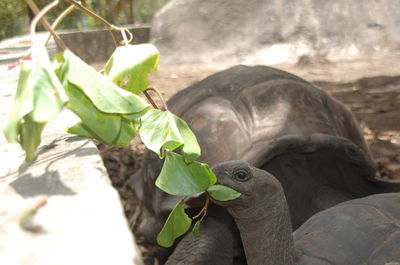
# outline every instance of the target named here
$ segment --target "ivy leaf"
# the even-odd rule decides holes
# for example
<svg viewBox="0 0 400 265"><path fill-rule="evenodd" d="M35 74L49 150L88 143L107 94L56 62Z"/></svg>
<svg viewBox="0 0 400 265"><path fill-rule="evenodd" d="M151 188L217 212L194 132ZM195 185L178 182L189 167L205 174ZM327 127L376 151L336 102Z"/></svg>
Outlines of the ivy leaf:
<svg viewBox="0 0 400 265"><path fill-rule="evenodd" d="M186 122L178 117L174 115L175 121L183 139L184 139L184 143L181 150L186 163L189 163L198 158L201 154L201 150L196 137Z"/></svg>
<svg viewBox="0 0 400 265"><path fill-rule="evenodd" d="M35 156L35 152L38 146L40 145L41 141L41 134L46 124L46 123L35 122L31 117L31 115L26 115L23 120L23 123L21 124L20 131L19 142L22 148L25 150L26 154L26 161L30 161L34 160Z"/></svg>
<svg viewBox="0 0 400 265"><path fill-rule="evenodd" d="M82 120L68 129L67 132L89 138L96 139L105 144L117 146L125 146L129 144L137 132L140 121L138 120L131 120L127 119L122 115L111 114L102 112L95 107L87 96L85 96L81 90L73 85L71 83L66 90L70 99L67 106L70 109Z"/></svg>
<svg viewBox="0 0 400 265"><path fill-rule="evenodd" d="M212 198L219 201L226 201L233 200L237 198L242 194L229 187L223 185L217 184L215 185L213 185L208 188L207 191Z"/></svg>
<svg viewBox="0 0 400 265"><path fill-rule="evenodd" d="M121 122L121 128L120 133L114 144L115 145L119 147L127 146L132 140L138 130L140 122L141 121L135 120L129 120L122 118Z"/></svg>
<svg viewBox="0 0 400 265"><path fill-rule="evenodd" d="M26 158L29 162L34 159L34 152L40 143L40 135L46 123L57 116L68 99L59 80L54 71L45 47L42 45L32 45L31 56L32 60L26 60L22 62L16 94L14 102L14 106L9 116L9 120L4 130L4 134L7 140L11 143L19 142L21 146L26 152Z"/></svg>
<svg viewBox="0 0 400 265"><path fill-rule="evenodd" d="M136 95L120 88L105 76L99 73L93 68L85 63L71 52L67 50L63 54L56 57L59 61L58 72L64 86L65 87L71 84L80 89L100 111L107 113L122 114L127 114L140 113L147 108L149 108L149 104Z"/></svg>
<svg viewBox="0 0 400 265"><path fill-rule="evenodd" d="M68 132L82 136L96 139L108 145L123 146L128 145L134 136L140 124L139 118L150 108L149 104L137 96L116 86L113 82L106 77L100 74L69 51L63 53L56 56L58 64L57 72L64 85L66 91L70 99L67 106L70 109L81 119L81 122L68 129Z"/></svg>
<svg viewBox="0 0 400 265"><path fill-rule="evenodd" d="M105 65L105 73L114 83L123 88L136 94L139 94L145 90L150 83L147 78L148 73L157 69L159 58L159 51L151 44L140 44L138 45L127 45L118 47ZM126 85L123 84L128 80Z"/></svg>
<svg viewBox="0 0 400 265"><path fill-rule="evenodd" d="M157 243L162 246L166 247L170 247L174 244L175 239L187 232L189 230L192 221L184 211L184 202L180 201L174 208L168 217L161 231L157 236Z"/></svg>
<svg viewBox="0 0 400 265"><path fill-rule="evenodd" d="M84 123L80 122L76 123L76 124L69 128L67 130L68 133L75 134L84 137L99 140L97 141L102 141L102 139L98 138L98 136L91 131Z"/></svg>
<svg viewBox="0 0 400 265"><path fill-rule="evenodd" d="M186 164L182 156L172 152L166 152L166 158L162 169L156 181L156 186L157 186L164 191L172 195L177 195L182 196L191 195L206 190L208 187L216 182L216 177L207 164L201 163L194 161L188 164Z"/></svg>
<svg viewBox="0 0 400 265"><path fill-rule="evenodd" d="M121 116L105 113L96 108L96 107L84 93L80 89L73 85L69 84L66 89L68 95L70 99L66 106L75 113L79 117L86 128L86 131L89 131L97 137L93 138L100 140L102 142L110 145L113 144L117 136L120 132L121 128ZM79 132L74 129L70 128L68 132ZM87 135L81 135L84 136L89 136ZM73 127L77 127L77 125Z"/></svg>
<svg viewBox="0 0 400 265"><path fill-rule="evenodd" d="M194 236L199 236L200 232L200 230L199 232L200 228L201 220L198 220L193 227L192 232Z"/></svg>
<svg viewBox="0 0 400 265"><path fill-rule="evenodd" d="M168 151L172 151L179 147L183 146L182 148L182 152L186 162L188 163L200 156L200 147L195 136L185 121L168 111L164 111L153 109L148 111L141 117L142 124L140 131L141 139L147 148L157 153L161 158L162 156L160 150L164 149Z"/></svg>

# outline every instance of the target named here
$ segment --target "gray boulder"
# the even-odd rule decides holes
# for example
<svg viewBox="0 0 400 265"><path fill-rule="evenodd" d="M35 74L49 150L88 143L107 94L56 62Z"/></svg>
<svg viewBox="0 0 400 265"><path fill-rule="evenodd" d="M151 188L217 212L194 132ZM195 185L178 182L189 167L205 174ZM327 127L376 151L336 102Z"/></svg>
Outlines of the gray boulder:
<svg viewBox="0 0 400 265"><path fill-rule="evenodd" d="M340 0L328 0L324 1L314 0L252 0L248 1L236 0L172 0L159 11L154 19L152 31L152 42L160 49L162 56L162 62L171 64L238 63L246 63L269 64L298 60L301 56L305 55L325 60L350 59L384 55L400 49L400 31L397 25L400 23L400 2L395 0L364 0L360 1Z"/></svg>

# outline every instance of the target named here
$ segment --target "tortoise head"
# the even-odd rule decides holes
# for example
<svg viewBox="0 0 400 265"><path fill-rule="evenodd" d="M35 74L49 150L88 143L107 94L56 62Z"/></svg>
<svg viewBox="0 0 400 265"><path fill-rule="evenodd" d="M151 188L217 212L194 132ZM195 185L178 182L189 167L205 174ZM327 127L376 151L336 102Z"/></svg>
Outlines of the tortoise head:
<svg viewBox="0 0 400 265"><path fill-rule="evenodd" d="M230 161L216 165L213 170L217 177L217 183L227 186L241 193L239 197L233 200L227 201L218 201L214 199L212 200L218 205L226 207L231 214L235 217L249 217L255 214L259 215L268 208L267 205L271 205L282 202L283 190L278 180L266 171L259 169L246 162L238 161Z"/></svg>

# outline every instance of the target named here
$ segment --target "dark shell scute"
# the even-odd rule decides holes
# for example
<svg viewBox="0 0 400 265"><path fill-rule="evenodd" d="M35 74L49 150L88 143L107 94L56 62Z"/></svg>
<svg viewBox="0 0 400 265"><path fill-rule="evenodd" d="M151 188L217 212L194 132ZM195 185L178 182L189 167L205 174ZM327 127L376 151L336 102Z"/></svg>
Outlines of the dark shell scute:
<svg viewBox="0 0 400 265"><path fill-rule="evenodd" d="M395 261L400 261L400 253L399 249L400 243L400 228L398 216L400 216L400 195L395 193L393 194L382 194L368 197L343 203L330 209L324 211L313 216L294 233L294 239L297 250L296 252L300 261L304 260L309 260L309 257L314 257L315 262L306 263L310 265L317 264L327 264L318 262L315 260L324 260L336 265L383 264ZM391 261L385 257L390 257Z"/></svg>

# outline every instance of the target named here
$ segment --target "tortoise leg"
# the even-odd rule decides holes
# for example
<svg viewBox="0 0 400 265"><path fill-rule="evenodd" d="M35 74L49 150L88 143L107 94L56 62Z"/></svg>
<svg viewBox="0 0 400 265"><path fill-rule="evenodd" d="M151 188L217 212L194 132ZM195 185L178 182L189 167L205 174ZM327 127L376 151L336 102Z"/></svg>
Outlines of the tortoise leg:
<svg viewBox="0 0 400 265"><path fill-rule="evenodd" d="M232 218L223 208L213 206L208 212L200 227L200 233L198 236L194 236L191 232L187 233L178 244L166 263L166 265L201 265L205 264L212 265L233 265L234 251L235 231Z"/></svg>

